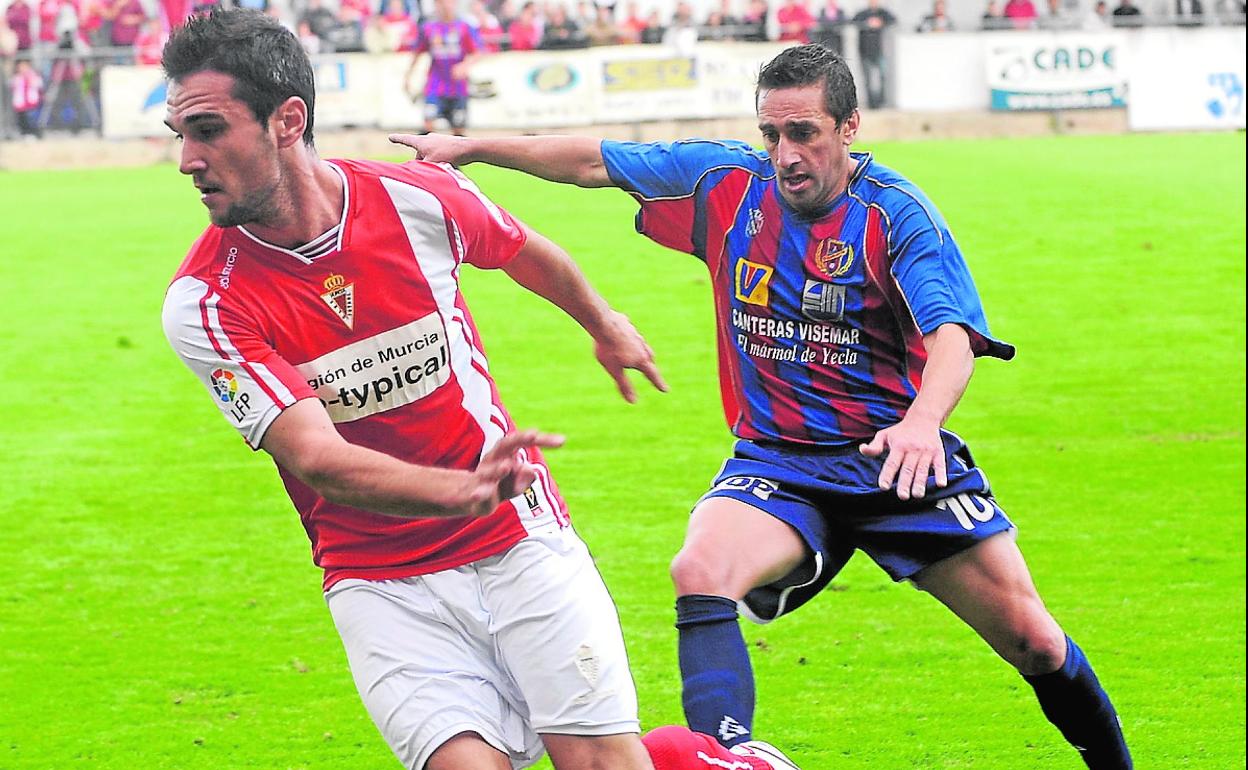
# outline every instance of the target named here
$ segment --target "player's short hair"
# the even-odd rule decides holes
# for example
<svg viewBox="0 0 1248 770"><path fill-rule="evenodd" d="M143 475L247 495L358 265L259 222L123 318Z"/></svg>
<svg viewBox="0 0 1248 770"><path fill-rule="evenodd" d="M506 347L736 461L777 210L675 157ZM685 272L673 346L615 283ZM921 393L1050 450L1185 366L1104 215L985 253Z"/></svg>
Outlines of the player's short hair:
<svg viewBox="0 0 1248 770"><path fill-rule="evenodd" d="M806 86L822 82L824 91L824 106L827 113L834 118L838 127L857 109L857 92L852 73L843 57L820 44L814 43L787 48L761 68L757 79L756 102L760 93L765 90Z"/></svg>
<svg viewBox="0 0 1248 770"><path fill-rule="evenodd" d="M178 81L200 71L215 71L232 76L236 82L231 95L248 106L259 123L264 124L284 101L293 95L302 99L308 108L307 123L302 137L305 144L313 145L313 115L315 104L315 88L313 70L309 59L299 40L276 20L260 12L246 9L224 9L217 7L208 13L189 18L183 26L173 32L163 50L161 64L168 79Z"/></svg>

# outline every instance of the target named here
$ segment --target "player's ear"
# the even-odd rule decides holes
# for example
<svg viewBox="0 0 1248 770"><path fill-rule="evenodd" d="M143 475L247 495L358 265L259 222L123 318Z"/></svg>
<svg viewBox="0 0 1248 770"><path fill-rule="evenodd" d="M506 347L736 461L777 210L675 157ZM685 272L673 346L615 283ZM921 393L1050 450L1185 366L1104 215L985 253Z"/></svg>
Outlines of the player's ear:
<svg viewBox="0 0 1248 770"><path fill-rule="evenodd" d="M843 144L847 147L853 144L856 138L860 125L860 112L855 108L851 113L841 124L839 131Z"/></svg>
<svg viewBox="0 0 1248 770"><path fill-rule="evenodd" d="M276 142L279 148L285 148L301 141L308 122L308 109L306 103L300 98L292 95L279 105L270 118L270 126L274 130Z"/></svg>

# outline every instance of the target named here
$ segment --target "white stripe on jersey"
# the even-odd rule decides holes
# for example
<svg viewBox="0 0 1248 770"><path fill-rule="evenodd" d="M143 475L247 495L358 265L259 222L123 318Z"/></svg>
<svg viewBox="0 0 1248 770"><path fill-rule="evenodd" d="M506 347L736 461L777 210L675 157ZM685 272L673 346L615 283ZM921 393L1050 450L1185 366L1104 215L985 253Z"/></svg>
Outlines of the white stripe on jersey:
<svg viewBox="0 0 1248 770"><path fill-rule="evenodd" d="M170 286L164 304L162 320L167 339L183 361L209 390L222 414L243 436L251 447L258 448L266 430L283 408L294 403L295 396L265 365L245 360L221 326L218 307L221 298L203 281L191 276L182 276ZM229 378L212 376L219 369L229 373Z"/></svg>
<svg viewBox="0 0 1248 770"><path fill-rule="evenodd" d="M457 264L448 237L443 205L433 194L421 188L396 180L383 177L379 180L394 204L408 238L417 263L432 292L439 314L446 329L451 351L451 366L463 394L462 405L477 423L484 435L482 457L504 434L504 423L496 423L490 418L500 410L494 403L484 355L476 346L473 336L455 303L458 295Z"/></svg>

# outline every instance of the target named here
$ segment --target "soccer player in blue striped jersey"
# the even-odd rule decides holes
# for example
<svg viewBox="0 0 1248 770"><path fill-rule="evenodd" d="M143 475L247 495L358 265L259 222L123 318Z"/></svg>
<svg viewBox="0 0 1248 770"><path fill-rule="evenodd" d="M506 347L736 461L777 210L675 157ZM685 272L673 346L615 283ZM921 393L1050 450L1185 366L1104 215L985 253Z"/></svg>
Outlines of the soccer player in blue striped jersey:
<svg viewBox="0 0 1248 770"><path fill-rule="evenodd" d="M913 184L866 153L850 151L860 124L853 78L843 59L816 44L786 49L761 69L755 101L764 152L739 142L698 140L645 144L567 137L473 138L395 136L425 159L453 163L486 162L585 187L618 186L638 199L637 229L657 242L704 260L711 274L718 324L721 386L727 419L737 439L734 452L692 512L684 545L673 561L684 708L690 727L730 745L751 740L755 688L748 653L737 620L739 610L755 621L769 622L801 606L827 585L856 549L864 552L896 580L909 580L950 608L1028 681L1048 717L1094 770L1120 770L1133 767L1115 710L1084 655L1045 608L1014 539L1014 529L961 438L942 427L969 383L977 355L1011 359L1014 347L993 337L960 248L934 204Z"/></svg>

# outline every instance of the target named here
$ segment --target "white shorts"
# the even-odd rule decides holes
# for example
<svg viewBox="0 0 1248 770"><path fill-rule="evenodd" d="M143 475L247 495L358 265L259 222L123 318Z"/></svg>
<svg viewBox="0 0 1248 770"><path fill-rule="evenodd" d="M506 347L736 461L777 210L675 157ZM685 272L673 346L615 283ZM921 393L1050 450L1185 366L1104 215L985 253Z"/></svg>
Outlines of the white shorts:
<svg viewBox="0 0 1248 770"><path fill-rule="evenodd" d="M583 541L570 529L533 534L502 554L453 569L405 579L384 581L342 580L325 594L334 621L343 642L355 683L368 712L393 751L408 770L421 770L438 747L460 732L473 731L510 758L513 768L527 768L544 754L539 733L597 736L639 732L637 700L615 607Z"/></svg>

